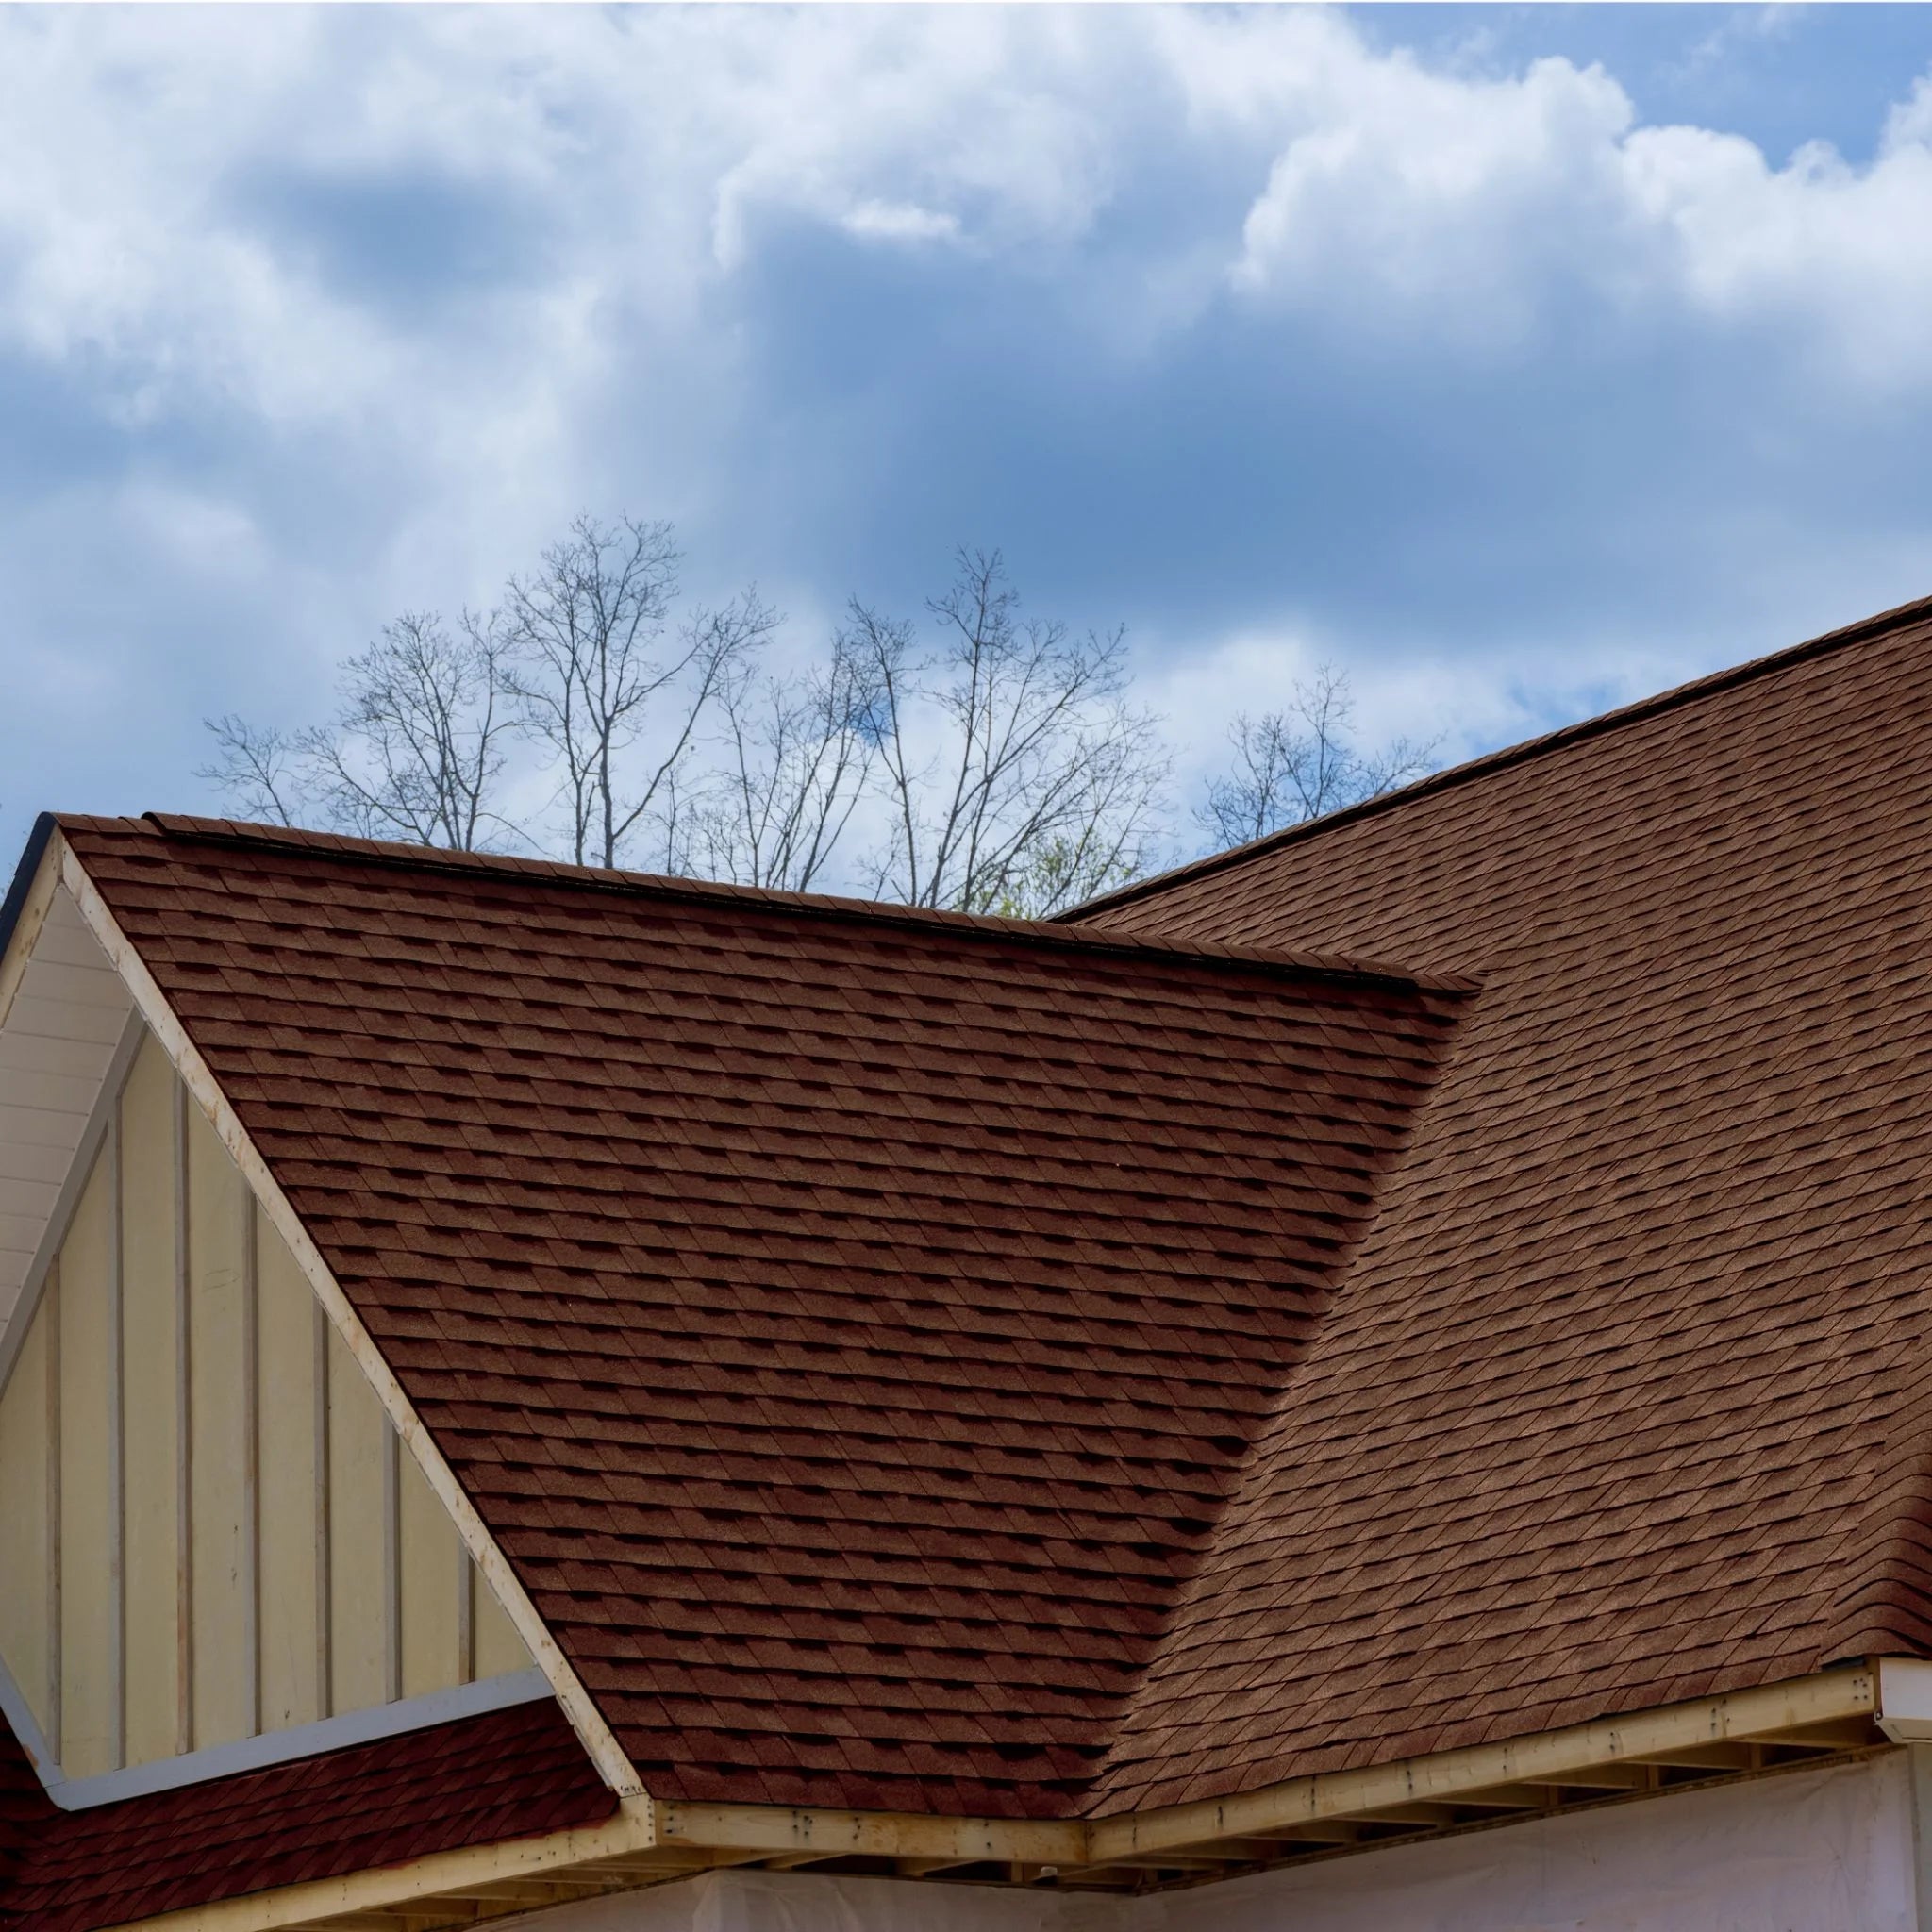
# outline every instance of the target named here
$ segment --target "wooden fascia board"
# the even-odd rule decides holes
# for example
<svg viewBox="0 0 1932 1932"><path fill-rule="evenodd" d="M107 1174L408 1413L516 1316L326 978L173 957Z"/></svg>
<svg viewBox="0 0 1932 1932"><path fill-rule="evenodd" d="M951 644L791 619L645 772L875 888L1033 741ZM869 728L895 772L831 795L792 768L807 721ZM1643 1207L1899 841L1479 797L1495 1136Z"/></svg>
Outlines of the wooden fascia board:
<svg viewBox="0 0 1932 1932"><path fill-rule="evenodd" d="M417 1908L426 1915L446 1899L455 1918L474 1919L478 1903L520 1910L514 1880L582 1868L583 1877L651 1883L766 1858L799 1864L857 1855L909 1860L935 1870L987 1861L1034 1867L1210 1863L1280 1839L1333 1837L1346 1821L1394 1807L1453 1803L1508 1785L1562 1784L1566 1776L1712 1742L1771 1740L1875 1714L1878 1673L1862 1666L1515 1740L1363 1770L1292 1780L1233 1798L1097 1821L1029 1821L632 1799L604 1825L420 1858L405 1865L266 1891L131 1923L123 1932L285 1932L337 1924L349 1915Z"/></svg>
<svg viewBox="0 0 1932 1932"><path fill-rule="evenodd" d="M667 1846L762 1851L773 1856L804 1853L822 1858L858 1856L931 1858L961 1863L993 1860L1073 1865L1087 1862L1089 1825L1080 1821L988 1819L927 1814L658 1801L658 1843Z"/></svg>
<svg viewBox="0 0 1932 1932"><path fill-rule="evenodd" d="M376 1912L443 1895L461 1895L508 1881L648 1851L656 1844L654 1811L650 1799L621 1799L618 1811L604 1824L529 1838L433 1854L398 1866L370 1869L334 1878L319 1879L177 1910L128 1924L143 1932L275 1932L360 1912Z"/></svg>
<svg viewBox="0 0 1932 1932"><path fill-rule="evenodd" d="M1302 1823L1342 1819L1391 1805L1448 1801L1500 1785L1561 1783L1564 1774L1692 1745L1768 1738L1809 1724L1873 1713L1876 1706L1876 1673L1862 1666L1831 1671L1811 1677L1379 1766L1306 1776L1241 1794L1095 1821L1090 1827L1089 1861L1093 1863L1209 1843L1223 1838L1276 1834Z"/></svg>
<svg viewBox="0 0 1932 1932"><path fill-rule="evenodd" d="M91 931L128 987L137 1009L253 1190L259 1207L281 1236L346 1347L368 1378L403 1443L408 1446L555 1692L561 1707L608 1786L622 1798L649 1802L638 1772L564 1655L417 1414L382 1353L366 1329L160 989L63 836L57 832L46 858L58 859L57 877L67 886Z"/></svg>

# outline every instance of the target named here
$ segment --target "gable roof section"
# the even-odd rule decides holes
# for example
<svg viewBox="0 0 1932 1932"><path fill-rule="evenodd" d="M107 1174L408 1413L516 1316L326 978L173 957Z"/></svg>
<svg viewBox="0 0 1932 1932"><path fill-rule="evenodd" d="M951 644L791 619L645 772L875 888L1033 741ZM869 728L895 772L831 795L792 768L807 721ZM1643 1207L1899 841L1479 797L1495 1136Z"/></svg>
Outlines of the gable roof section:
<svg viewBox="0 0 1932 1932"><path fill-rule="evenodd" d="M843 905L168 819L62 822L63 835L180 1020L576 1672L658 1797L1034 1816L1075 1809L1131 1686L1370 1209L1472 987L1469 980Z"/></svg>
<svg viewBox="0 0 1932 1932"><path fill-rule="evenodd" d="M1926 1652L1932 1629L1932 608L1919 606L1089 908L1086 921L1224 943L1353 947L1481 974L1484 984L1370 1232L1267 1430L1172 1630L1137 1690L1104 1774L1101 1810L1209 1797L1274 1776L1382 1761L1804 1673L1850 1655Z"/></svg>
<svg viewBox="0 0 1932 1932"><path fill-rule="evenodd" d="M85 1932L265 1890L402 1863L441 1852L600 1823L618 1807L555 1703L525 1706L226 1778L81 1811L58 1811L45 1795L25 1757L0 1722L0 1927L36 1932Z"/></svg>

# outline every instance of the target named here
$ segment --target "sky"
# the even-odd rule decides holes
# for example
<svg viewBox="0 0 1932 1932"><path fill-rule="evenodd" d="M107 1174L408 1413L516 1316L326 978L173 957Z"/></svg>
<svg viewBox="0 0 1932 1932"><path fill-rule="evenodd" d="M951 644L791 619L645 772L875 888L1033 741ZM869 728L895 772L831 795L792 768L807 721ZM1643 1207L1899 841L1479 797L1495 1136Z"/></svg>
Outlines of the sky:
<svg viewBox="0 0 1932 1932"><path fill-rule="evenodd" d="M1359 8L8 8L0 10L0 849L18 851L36 810L214 810L202 719L224 711L290 726L326 715L337 664L400 609L484 604L582 508L675 521L695 596L752 582L787 615L779 651L808 655L853 593L909 613L944 583L955 544L1000 546L1029 610L1129 632L1139 693L1167 718L1184 805L1216 766L1232 714L1267 708L1323 660L1348 671L1367 734L1440 738L1444 758L1478 753L1932 591L1932 8L1442 6Z"/></svg>

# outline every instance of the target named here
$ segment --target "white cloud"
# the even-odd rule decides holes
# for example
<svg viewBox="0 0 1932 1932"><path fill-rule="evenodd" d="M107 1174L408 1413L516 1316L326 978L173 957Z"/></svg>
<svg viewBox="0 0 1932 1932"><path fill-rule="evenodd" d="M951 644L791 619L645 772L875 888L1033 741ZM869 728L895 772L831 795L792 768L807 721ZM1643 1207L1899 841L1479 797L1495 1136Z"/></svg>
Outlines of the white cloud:
<svg viewBox="0 0 1932 1932"><path fill-rule="evenodd" d="M1504 79L1429 72L1407 56L1354 51L1329 92L1282 146L1248 215L1231 281L1243 294L1404 337L1419 329L1455 333L1466 343L1515 354L1524 334L1580 293L1601 323L1638 312L1723 328L1789 326L1826 372L1867 386L1932 379L1932 333L1922 325L1932 285L1932 92L1924 80L1890 115L1876 158L1855 168L1824 142L1808 144L1777 168L1747 139L1698 126L1641 126L1625 91L1602 69L1544 58Z"/></svg>
<svg viewBox="0 0 1932 1932"><path fill-rule="evenodd" d="M865 201L853 208L842 219L841 225L851 235L885 242L916 242L957 239L960 230L958 215L903 203Z"/></svg>
<svg viewBox="0 0 1932 1932"><path fill-rule="evenodd" d="M1263 358L1275 317L1368 334L1437 381L1449 348L1527 363L1541 331L1639 325L1664 339L1769 343L1769 381L1796 346L1818 416L1850 390L1884 397L1932 379L1932 80L1898 103L1868 164L1813 145L1781 166L1722 129L1646 126L1616 76L1557 59L1501 75L1371 47L1343 13L1317 8L23 8L0 9L0 363L48 371L124 436L72 499L50 489L4 547L14 575L47 577L24 650L50 651L82 586L117 639L171 598L207 611L208 650L252 662L258 635L319 667L402 605L483 597L585 502L751 529L756 464L813 477L856 526L879 493L927 489L930 456L891 446L908 390L854 377L828 401L810 391L824 341L785 340L787 396L759 389L754 353L774 338L763 259L803 231L982 276L1068 367L1123 344L1122 416L1158 388L1162 354L1227 309L1258 325L1241 350ZM1458 750L1683 671L1597 638L1570 670L1477 650L1445 610L1435 632L1354 661L1365 728L1425 736L1438 716ZM1314 623L1274 622L1264 608L1221 643L1169 640L1148 689L1203 760L1227 715L1324 654ZM1838 578L1783 530L1728 545L1777 596L1859 608L1863 582L1917 581L1918 553L1856 558ZM442 270L436 194L477 216L501 254L431 301L389 298ZM378 237L357 194L423 186L425 228ZM781 599L836 606L860 541ZM103 528L130 543L126 570L86 573ZM1207 473L1200 490L1241 517L1240 474ZM166 434L178 428L208 473L170 474ZM313 210L335 197L341 232L328 239ZM1426 671L1456 637L1457 674Z"/></svg>
<svg viewBox="0 0 1932 1932"><path fill-rule="evenodd" d="M645 323L683 348L705 329L708 293L746 265L774 223L812 222L871 242L944 242L992 253L1065 255L1092 234L1132 169L1169 152L1249 183L1245 220L1149 258L1145 275L1179 328L1200 312L1183 290L1218 261L1238 295L1403 334L1508 346L1577 289L1607 315L1660 304L1723 327L1796 322L1868 382L1932 375L1932 334L1918 325L1932 281L1932 99L1924 87L1893 112L1879 155L1862 170L1816 146L1774 169L1750 142L1711 129L1645 127L1610 75L1553 58L1496 79L1371 49L1338 14L1083 9L424 9L357 13L13 10L0 20L0 341L55 363L95 368L105 405L140 421L212 398L278 423L409 424L412 443L464 434L479 413L590 410L608 336ZM420 173L513 206L529 260L479 308L472 339L427 341L336 283L298 236L247 213L245 190L267 170L352 184Z"/></svg>

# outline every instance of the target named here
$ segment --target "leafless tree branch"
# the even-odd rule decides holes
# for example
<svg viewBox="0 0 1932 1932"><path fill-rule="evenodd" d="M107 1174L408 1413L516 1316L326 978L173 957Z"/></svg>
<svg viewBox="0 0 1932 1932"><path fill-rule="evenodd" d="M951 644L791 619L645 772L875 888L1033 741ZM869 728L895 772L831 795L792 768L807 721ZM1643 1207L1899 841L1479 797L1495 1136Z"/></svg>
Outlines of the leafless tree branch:
<svg viewBox="0 0 1932 1932"><path fill-rule="evenodd" d="M1308 682L1297 682L1288 708L1259 716L1238 715L1228 732L1235 755L1232 769L1210 782L1206 802L1195 816L1223 847L1240 844L1376 796L1429 771L1439 741L1398 739L1374 752L1363 752L1354 741L1354 703L1346 674L1324 662Z"/></svg>
<svg viewBox="0 0 1932 1932"><path fill-rule="evenodd" d="M850 630L834 634L828 664L793 679L759 675L742 658L718 687L717 705L723 719L720 769L693 821L687 853L693 870L734 882L797 891L810 890L831 862L870 780L878 749L876 712L880 697L872 657Z"/></svg>
<svg viewBox="0 0 1932 1932"><path fill-rule="evenodd" d="M504 620L515 666L512 682L528 725L556 757L570 854L577 862L616 866L638 828L653 823L668 850L675 842L670 827L680 776L705 711L732 672L764 641L776 619L751 591L716 610L696 610L673 631L669 616L677 593L680 557L670 524L625 518L612 526L580 514L566 538L544 552L539 571L509 579ZM626 757L649 731L651 739L641 762Z"/></svg>
<svg viewBox="0 0 1932 1932"><path fill-rule="evenodd" d="M891 808L891 831L870 865L871 882L880 895L920 905L1046 916L1139 868L1151 845L1170 766L1152 715L1127 704L1124 632L1072 634L1064 625L1023 618L998 553L960 551L954 585L927 606L941 640L932 656L913 663L911 626L855 602L849 633L874 691L879 772Z"/></svg>

